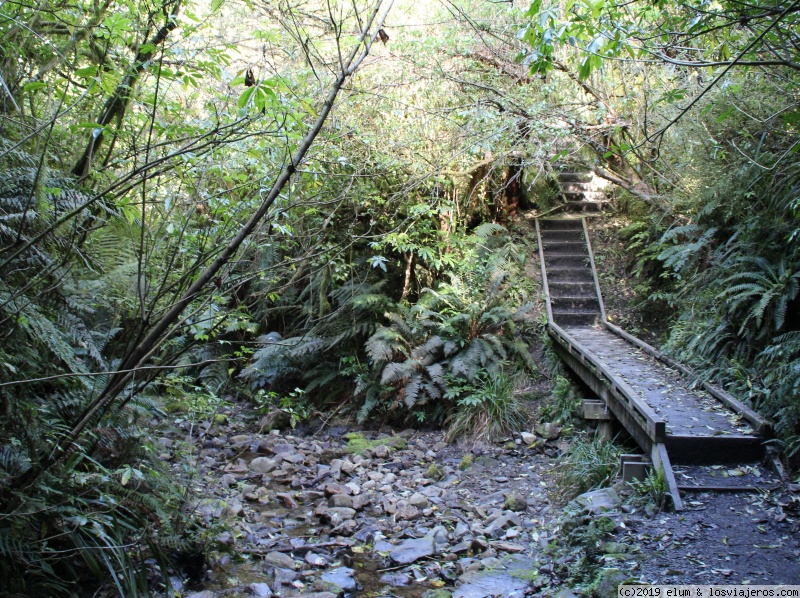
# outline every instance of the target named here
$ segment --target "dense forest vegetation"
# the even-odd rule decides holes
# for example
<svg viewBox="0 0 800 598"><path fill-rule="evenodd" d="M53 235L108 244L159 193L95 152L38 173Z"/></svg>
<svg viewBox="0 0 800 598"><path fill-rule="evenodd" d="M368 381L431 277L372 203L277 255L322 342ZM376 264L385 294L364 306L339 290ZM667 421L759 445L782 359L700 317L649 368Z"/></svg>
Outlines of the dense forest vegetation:
<svg viewBox="0 0 800 598"><path fill-rule="evenodd" d="M199 540L203 530L179 508L185 497L158 459L149 430L168 414L208 421L227 401L246 401L266 414L280 410L296 420L335 410L363 421L450 427L452 440L515 426L514 390L551 376L545 360L533 360L545 344L533 239L522 212L554 208L553 171L561 163L581 164L613 184L614 222L606 232L626 244L623 267L630 308L612 315L636 332L643 312L670 352L771 418L783 457L796 469L800 453L800 3L787 0L592 1L536 0L531 4L459 0L438 3L301 1L1 0L0 13L0 592L62 596L84 579L110 580L127 596L147 589L140 562L149 557L168 569L169 554Z"/></svg>

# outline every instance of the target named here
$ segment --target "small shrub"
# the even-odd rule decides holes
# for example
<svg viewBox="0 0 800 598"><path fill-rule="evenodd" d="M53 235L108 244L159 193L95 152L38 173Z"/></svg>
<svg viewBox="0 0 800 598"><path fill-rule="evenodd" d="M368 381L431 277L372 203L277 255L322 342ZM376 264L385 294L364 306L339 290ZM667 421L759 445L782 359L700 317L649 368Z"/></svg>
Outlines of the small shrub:
<svg viewBox="0 0 800 598"><path fill-rule="evenodd" d="M668 491L668 488L664 477L663 468L659 467L659 469L651 468L644 480L633 480L629 484L633 492L631 502L638 505L644 505L651 502L655 504L658 509L663 509Z"/></svg>
<svg viewBox="0 0 800 598"><path fill-rule="evenodd" d="M474 459L472 453L466 453L462 458L459 465L459 469L463 471L469 468L473 463Z"/></svg>
<svg viewBox="0 0 800 598"><path fill-rule="evenodd" d="M572 383L566 378L559 375L557 377L550 396L545 402L540 412L540 419L544 421L548 421L562 425L566 425L571 423L574 417L579 416L580 398L578 391Z"/></svg>

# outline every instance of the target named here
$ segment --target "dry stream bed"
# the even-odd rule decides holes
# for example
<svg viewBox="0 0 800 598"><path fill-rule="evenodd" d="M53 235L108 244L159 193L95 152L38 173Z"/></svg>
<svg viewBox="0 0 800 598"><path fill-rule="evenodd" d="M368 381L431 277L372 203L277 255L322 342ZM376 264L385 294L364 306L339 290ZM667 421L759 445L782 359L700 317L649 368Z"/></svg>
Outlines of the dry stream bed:
<svg viewBox="0 0 800 598"><path fill-rule="evenodd" d="M554 429L538 430L547 437L528 435L476 450L444 444L441 433L406 431L361 432L353 437L346 428L327 428L314 435L286 432L260 432L237 412L191 436L179 426L158 441L179 476L188 463L196 472L186 480L190 507L205 521L213 540L211 554L193 581L172 578L173 585L188 598L216 598L246 596L483 598L493 596L568 596L581 592L598 596L616 596L616 584L627 579L650 583L734 584L800 583L800 494L785 486L760 494L693 494L683 513L658 512L652 504L632 503L624 485L588 493L564 506L555 489L555 468L570 443Z"/></svg>

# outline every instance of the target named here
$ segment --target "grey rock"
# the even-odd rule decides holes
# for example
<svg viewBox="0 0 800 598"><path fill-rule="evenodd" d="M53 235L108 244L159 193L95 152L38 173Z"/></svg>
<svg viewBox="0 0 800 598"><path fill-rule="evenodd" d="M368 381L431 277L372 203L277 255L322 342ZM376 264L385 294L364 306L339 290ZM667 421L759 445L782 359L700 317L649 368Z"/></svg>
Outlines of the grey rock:
<svg viewBox="0 0 800 598"><path fill-rule="evenodd" d="M395 587L401 587L408 586L411 582L411 578L408 574L400 572L389 572L380 577L380 582Z"/></svg>
<svg viewBox="0 0 800 598"><path fill-rule="evenodd" d="M346 507L333 507L328 509L328 513L331 518L336 515L342 519L340 520L354 519L356 512L354 509Z"/></svg>
<svg viewBox="0 0 800 598"><path fill-rule="evenodd" d="M331 496L328 500L328 505L331 507L344 507L352 509L354 507L353 502L353 497L345 494L336 494Z"/></svg>
<svg viewBox="0 0 800 598"><path fill-rule="evenodd" d="M396 564L409 564L426 557L434 554L435 550L435 541L431 536L419 539L410 539L405 541L390 553L390 557Z"/></svg>
<svg viewBox="0 0 800 598"><path fill-rule="evenodd" d="M248 590L255 596L258 598L268 598L272 596L272 591L267 583L253 583L248 586Z"/></svg>
<svg viewBox="0 0 800 598"><path fill-rule="evenodd" d="M278 464L274 460L267 457L257 457L250 462L249 467L250 470L256 473L265 474L273 471L278 468Z"/></svg>
<svg viewBox="0 0 800 598"><path fill-rule="evenodd" d="M536 443L536 436L529 432L522 432L520 435L522 440L526 445L531 446Z"/></svg>
<svg viewBox="0 0 800 598"><path fill-rule="evenodd" d="M288 569L294 571L297 567L297 565L293 559L288 555L277 551L273 551L266 554L264 558L265 563L284 569Z"/></svg>
<svg viewBox="0 0 800 598"><path fill-rule="evenodd" d="M415 492L409 499L409 504L414 507L421 509L425 509L429 506L429 502L427 497L419 492Z"/></svg>
<svg viewBox="0 0 800 598"><path fill-rule="evenodd" d="M609 511L613 511L620 502L620 497L610 488L604 488L585 493L579 496L574 499L575 503L582 507L591 514L598 514Z"/></svg>
<svg viewBox="0 0 800 598"><path fill-rule="evenodd" d="M337 567L321 575L321 579L325 582L332 584L340 588L344 591L350 591L355 590L357 585L354 577L354 571L352 568L344 567Z"/></svg>
<svg viewBox="0 0 800 598"><path fill-rule="evenodd" d="M539 425L535 427L535 433L543 438L547 440L555 440L561 435L562 428L553 423L544 423L546 424Z"/></svg>

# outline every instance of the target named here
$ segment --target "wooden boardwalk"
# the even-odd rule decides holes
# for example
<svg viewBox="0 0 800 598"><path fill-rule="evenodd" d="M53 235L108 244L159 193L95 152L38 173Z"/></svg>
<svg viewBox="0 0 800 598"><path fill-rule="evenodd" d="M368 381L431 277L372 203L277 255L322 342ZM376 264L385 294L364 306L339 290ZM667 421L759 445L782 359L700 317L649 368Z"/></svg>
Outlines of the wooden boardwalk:
<svg viewBox="0 0 800 598"><path fill-rule="evenodd" d="M690 465L744 463L760 459L764 455L763 442L769 434L769 426L763 418L721 389L708 384L695 384L689 369L607 321L585 219L537 220L536 224L550 333L557 351L567 364L604 402L604 407L616 417L650 458L654 466L662 468L676 509L682 509L679 487L671 466L675 463Z"/></svg>

